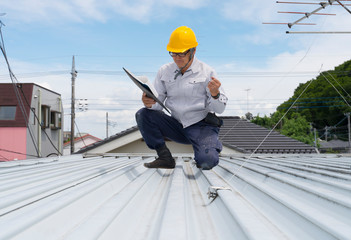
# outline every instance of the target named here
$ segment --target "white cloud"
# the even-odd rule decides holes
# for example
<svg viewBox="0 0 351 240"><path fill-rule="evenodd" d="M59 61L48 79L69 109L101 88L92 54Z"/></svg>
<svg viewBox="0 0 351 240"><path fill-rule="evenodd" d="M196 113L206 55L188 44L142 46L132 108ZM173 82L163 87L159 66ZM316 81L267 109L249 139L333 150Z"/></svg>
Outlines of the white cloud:
<svg viewBox="0 0 351 240"><path fill-rule="evenodd" d="M107 18L106 14L102 11L102 6L101 2L103 1L89 0L74 0L73 2L75 6L74 9L78 9L81 14L82 15L87 18L90 18L98 21L105 22Z"/></svg>
<svg viewBox="0 0 351 240"><path fill-rule="evenodd" d="M31 22L41 21L43 22L47 21L52 23L56 22L57 23L68 20L73 21L81 21L81 19L77 13L71 3L63 1L52 1L28 0L14 0L12 1L3 1L0 3L0 7L6 10L7 13L6 18L16 20L16 21Z"/></svg>
<svg viewBox="0 0 351 240"><path fill-rule="evenodd" d="M159 3L173 7L178 7L192 9L197 9L207 5L210 1L208 0L180 0L176 1L172 0L159 0Z"/></svg>
<svg viewBox="0 0 351 240"><path fill-rule="evenodd" d="M275 1L267 0L254 0L238 1L232 0L234 1L226 1L223 3L221 11L226 18L231 20L238 21L248 22L256 24L263 21L272 20L272 17L277 8Z"/></svg>
<svg viewBox="0 0 351 240"><path fill-rule="evenodd" d="M140 22L146 23L155 18L162 16L168 19L169 15L164 13L171 12L174 8L197 9L205 5L210 1L194 0L167 1L157 0L137 0L133 1L125 0L67 0L53 1L31 0L13 0L11 1L0 1L0 9L5 9L7 13L7 18L17 21L32 22L43 22L50 24L56 24L69 21L76 22L82 22L86 20L92 20L102 22L106 22L107 20L115 17L116 13L130 19Z"/></svg>

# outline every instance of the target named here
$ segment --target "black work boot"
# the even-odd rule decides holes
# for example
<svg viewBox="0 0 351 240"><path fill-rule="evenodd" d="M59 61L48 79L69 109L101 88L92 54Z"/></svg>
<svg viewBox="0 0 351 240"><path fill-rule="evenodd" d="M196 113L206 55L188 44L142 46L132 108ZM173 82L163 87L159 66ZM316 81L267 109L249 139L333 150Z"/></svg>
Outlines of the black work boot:
<svg viewBox="0 0 351 240"><path fill-rule="evenodd" d="M148 168L158 168L171 169L175 168L175 161L172 156L168 148L167 148L165 144L164 146L158 149L156 149L158 157L157 159L152 162L148 163L144 163L144 166Z"/></svg>

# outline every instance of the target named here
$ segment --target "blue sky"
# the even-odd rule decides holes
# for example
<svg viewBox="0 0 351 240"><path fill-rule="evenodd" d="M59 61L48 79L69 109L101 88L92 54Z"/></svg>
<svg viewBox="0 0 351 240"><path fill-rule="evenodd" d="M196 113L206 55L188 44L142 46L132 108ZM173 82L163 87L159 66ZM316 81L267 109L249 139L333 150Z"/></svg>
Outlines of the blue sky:
<svg viewBox="0 0 351 240"><path fill-rule="evenodd" d="M349 59L351 55L350 34L317 35L313 34L284 34L289 28L285 25L266 25L261 22L293 22L302 15L280 14L276 11L301 11L308 12L316 9L319 5L304 5L278 4L272 0L248 0L244 1L226 0L211 1L205 0L183 0L179 1L163 0L126 1L122 0L54 0L50 1L36 0L2 0L0 4L0 13L7 13L0 18L5 25L2 30L8 57L13 71L20 82L34 82L62 94L65 110L65 130L69 130L70 122L69 111L72 55L75 55L78 74L76 90L76 99L87 99L88 111L78 112L76 121L80 131L89 133L101 138L105 137L105 115L109 112L110 121L115 122L116 126L109 126L109 135L113 134L135 125L134 112L142 106L140 99L141 93L125 75L121 70L125 67L137 75L146 75L152 81L160 65L172 61L165 48L172 31L179 26L185 25L193 28L198 40L197 57L215 68L229 98L227 109L222 115L230 115L243 116L248 110L255 115L269 114L275 111L275 107L290 97L297 86L317 76L319 71L331 69ZM315 26L294 26L290 31L351 31L351 15L339 6L331 6L320 12L338 14L334 16L313 16L303 22L317 23ZM10 82L3 57L0 57L0 82ZM319 2L314 0L308 2Z"/></svg>

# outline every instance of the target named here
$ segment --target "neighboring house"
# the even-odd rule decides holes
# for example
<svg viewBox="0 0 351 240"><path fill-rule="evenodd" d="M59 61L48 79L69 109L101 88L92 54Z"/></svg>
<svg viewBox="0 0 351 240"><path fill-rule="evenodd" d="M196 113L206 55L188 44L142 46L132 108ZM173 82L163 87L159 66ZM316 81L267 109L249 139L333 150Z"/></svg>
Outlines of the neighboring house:
<svg viewBox="0 0 351 240"><path fill-rule="evenodd" d="M222 154L245 153L298 153L317 153L316 149L306 144L280 134L274 131L270 133L270 130L237 117L221 117L224 123L220 130L219 137L223 144ZM81 149L78 153L96 154L113 153L154 153L154 151L149 149L146 145L137 127L135 126L85 148ZM176 143L171 141L167 141L167 145L172 153L193 153L191 145L185 145Z"/></svg>
<svg viewBox="0 0 351 240"><path fill-rule="evenodd" d="M346 153L350 152L350 146L348 141L344 141L337 139L332 139L334 140L326 141L320 141L320 150L322 153L329 152L333 152Z"/></svg>
<svg viewBox="0 0 351 240"><path fill-rule="evenodd" d="M17 159L22 159L38 157L45 157L62 153L63 145L63 128L62 124L63 108L60 94L47 89L33 83L14 84L8 83L6 84L0 84L0 161L7 161Z"/></svg>
<svg viewBox="0 0 351 240"><path fill-rule="evenodd" d="M96 137L89 134L85 134L80 137L76 137L74 140L74 151L76 152L85 147L87 147L94 143L101 141L101 139ZM69 141L64 143L63 155L70 155L70 153L71 141Z"/></svg>

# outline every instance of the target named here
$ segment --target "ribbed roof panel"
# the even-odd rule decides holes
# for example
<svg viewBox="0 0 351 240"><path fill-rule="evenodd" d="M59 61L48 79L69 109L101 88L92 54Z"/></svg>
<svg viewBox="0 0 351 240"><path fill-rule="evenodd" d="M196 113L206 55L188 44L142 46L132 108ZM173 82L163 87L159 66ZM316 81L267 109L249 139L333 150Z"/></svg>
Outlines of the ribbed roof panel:
<svg viewBox="0 0 351 240"><path fill-rule="evenodd" d="M56 158L16 161L0 163L0 227L0 239L239 239L348 239L351 235L351 156L323 155L256 155L251 158L247 155L222 156L219 165L210 171L200 171L195 165L191 156L181 155L176 156L177 167L171 170L145 169L142 163L154 160L154 156L122 155L115 155L84 158L80 155Z"/></svg>

